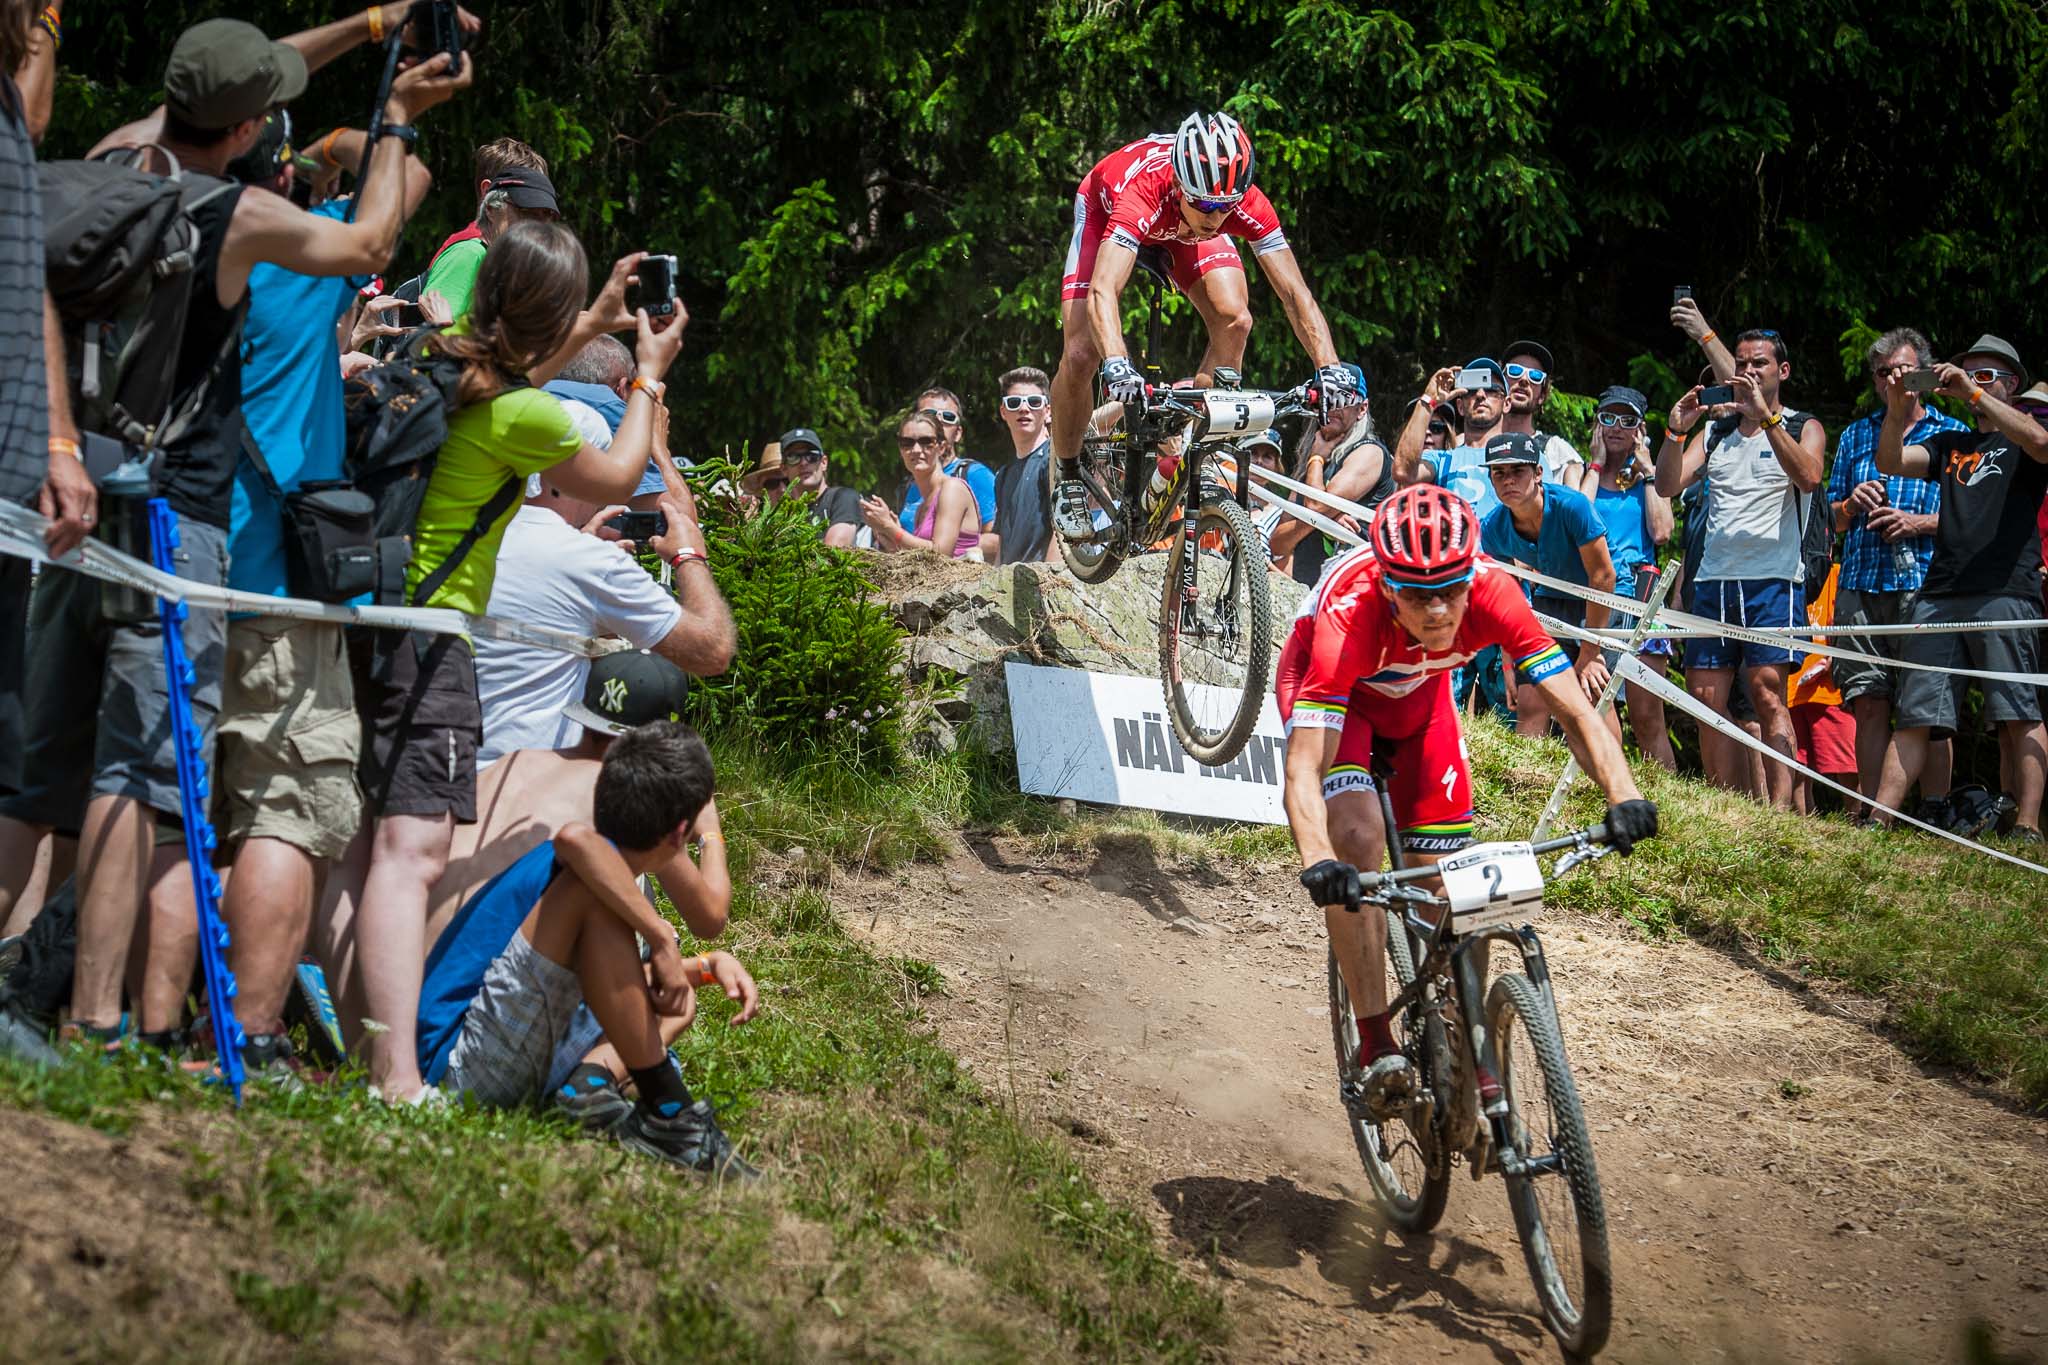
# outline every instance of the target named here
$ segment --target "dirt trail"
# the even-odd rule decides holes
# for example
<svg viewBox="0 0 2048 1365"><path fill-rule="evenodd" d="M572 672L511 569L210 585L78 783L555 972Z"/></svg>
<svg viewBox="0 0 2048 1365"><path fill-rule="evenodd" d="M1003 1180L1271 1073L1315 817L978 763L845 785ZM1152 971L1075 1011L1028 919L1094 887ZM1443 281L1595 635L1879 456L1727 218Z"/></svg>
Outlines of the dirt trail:
<svg viewBox="0 0 2048 1365"><path fill-rule="evenodd" d="M1244 1358L1505 1361L1558 1358L1538 1316L1501 1184L1456 1172L1449 1211L1435 1235L1405 1243L1378 1223L1333 1090L1320 918L1284 871L1200 874L1162 868L1137 838L1040 862L1028 842L969 840L943 865L836 881L831 895L851 925L882 948L933 961L949 984L932 1005L942 1034L986 1083L1078 1136L1099 1176L1140 1203L1185 1254L1221 1277ZM1648 943L1610 922L1553 912L1543 925L1569 1047L1594 1132L1616 1266L1616 1327L1604 1360L1842 1360L1868 1350L1899 1361L1958 1359L1963 1319L1988 1318L2006 1349L2039 1355L2048 1339L2048 1127L1950 1081L1929 1077L1843 1010L1694 942Z"/></svg>

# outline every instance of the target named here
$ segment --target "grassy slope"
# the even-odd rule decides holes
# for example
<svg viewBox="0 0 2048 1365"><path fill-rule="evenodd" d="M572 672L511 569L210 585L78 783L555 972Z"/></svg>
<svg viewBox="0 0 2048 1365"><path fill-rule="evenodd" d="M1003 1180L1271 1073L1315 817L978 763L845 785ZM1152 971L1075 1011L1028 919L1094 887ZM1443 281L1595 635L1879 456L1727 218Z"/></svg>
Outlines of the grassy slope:
<svg viewBox="0 0 2048 1365"><path fill-rule="evenodd" d="M1967 1068L2013 1090L2031 1107L2048 1107L2048 878L1913 831L1858 831L1841 820L1776 814L1750 801L1639 765L1637 778L1660 807L1661 836L1627 860L1612 858L1557 885L1552 902L1626 917L1653 934L1678 928L1752 954L1776 968L1812 974L1883 1002L1899 1038L1926 1059ZM1470 741L1483 824L1496 837L1527 835L1565 760L1561 743L1536 745L1475 725ZM1594 787L1581 779L1562 827L1595 821L1603 810Z"/></svg>
<svg viewBox="0 0 2048 1365"><path fill-rule="evenodd" d="M801 843L818 859L891 861L931 846L941 822L958 819L969 788L960 768L932 766L908 784L854 784L827 767L796 781L723 754L721 803L741 885L729 939L764 985L767 1009L754 1025L728 1032L719 1000L680 1048L691 1083L717 1100L732 1132L777 1178L762 1194L733 1196L530 1115L390 1112L338 1087L287 1100L253 1098L241 1116L148 1062L76 1066L51 1076L0 1066L0 1101L115 1131L168 1137L178 1173L149 1199L160 1264L119 1264L118 1283L97 1282L112 1311L70 1312L60 1292L12 1312L6 1357L147 1358L268 1354L283 1346L308 1359L454 1352L468 1358L644 1359L869 1354L908 1359L1193 1358L1223 1337L1221 1304L1164 1260L1140 1216L1104 1202L1056 1139L1028 1131L970 1081L922 1025L919 996L941 984L927 964L880 960L844 935L820 891L798 884L770 895L743 874L762 846Z"/></svg>

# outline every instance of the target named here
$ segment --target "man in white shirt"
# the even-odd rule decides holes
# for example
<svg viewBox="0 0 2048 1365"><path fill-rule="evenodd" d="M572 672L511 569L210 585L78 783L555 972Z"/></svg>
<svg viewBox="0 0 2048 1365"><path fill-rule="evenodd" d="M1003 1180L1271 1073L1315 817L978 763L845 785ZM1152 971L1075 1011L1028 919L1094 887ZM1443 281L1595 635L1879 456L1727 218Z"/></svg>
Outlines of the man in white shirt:
<svg viewBox="0 0 2048 1365"><path fill-rule="evenodd" d="M647 540L673 575L672 589L655 580L631 555L633 545L602 524L624 509L596 507L567 496L537 475L529 480L528 497L505 531L488 614L575 634L618 637L663 657L694 676L715 676L729 667L737 641L732 616L710 573L702 532L688 508L673 495L663 494L659 506L667 527ZM573 742L577 729L562 713L582 692L591 662L586 658L517 643L478 639L475 665L484 723L479 768L516 749L555 749Z"/></svg>

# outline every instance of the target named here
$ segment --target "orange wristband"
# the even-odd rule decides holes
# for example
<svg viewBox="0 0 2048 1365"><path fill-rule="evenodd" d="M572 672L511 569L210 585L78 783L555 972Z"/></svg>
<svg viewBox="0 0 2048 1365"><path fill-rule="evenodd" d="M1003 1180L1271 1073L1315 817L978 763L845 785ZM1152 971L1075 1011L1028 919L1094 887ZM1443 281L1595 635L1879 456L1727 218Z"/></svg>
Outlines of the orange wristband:
<svg viewBox="0 0 2048 1365"><path fill-rule="evenodd" d="M1983 398L1984 392L1981 386L1974 388L1966 400L1970 405L1974 406Z"/></svg>
<svg viewBox="0 0 2048 1365"><path fill-rule="evenodd" d="M649 380L642 376L636 376L629 387L629 393L633 390L645 390L653 400L659 403L662 399L665 386L658 381Z"/></svg>
<svg viewBox="0 0 2048 1365"><path fill-rule="evenodd" d="M47 439L47 451L51 454L67 454L77 459L83 460L79 442L68 438L52 437Z"/></svg>
<svg viewBox="0 0 2048 1365"><path fill-rule="evenodd" d="M1717 338L1717 332L1710 330L1698 338L1698 344L1703 346Z"/></svg>
<svg viewBox="0 0 2048 1365"><path fill-rule="evenodd" d="M384 23L380 6L373 5L365 11L371 42L381 42L384 37Z"/></svg>

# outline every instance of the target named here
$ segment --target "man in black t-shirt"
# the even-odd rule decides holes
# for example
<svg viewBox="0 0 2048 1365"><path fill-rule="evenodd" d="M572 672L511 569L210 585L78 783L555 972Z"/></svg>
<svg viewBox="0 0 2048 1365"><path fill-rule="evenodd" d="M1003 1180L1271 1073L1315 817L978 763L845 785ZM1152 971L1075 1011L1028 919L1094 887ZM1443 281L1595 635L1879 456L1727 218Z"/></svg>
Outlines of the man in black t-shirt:
<svg viewBox="0 0 2048 1365"><path fill-rule="evenodd" d="M851 488L827 485L829 462L817 432L807 428L796 428L784 433L779 440L778 468L787 482L787 493L813 497L812 520L822 527L824 544L839 548L852 548L857 531L864 525L859 494ZM777 475L767 467L765 450L763 467L749 477L761 476L762 483L749 491L767 492L766 484L773 483Z"/></svg>
<svg viewBox="0 0 2048 1365"><path fill-rule="evenodd" d="M1894 374L1876 380L1887 407L1876 450L1877 466L1883 474L1939 481L1942 507L1930 569L1909 619L1912 624L2033 620L2041 602L2041 555L2037 518L2048 489L2048 430L2010 403L2028 381L2016 350L1988 334L1951 362L1937 367L1937 393L1968 402L1980 424L1978 430L1937 432L1908 447L1904 440L1916 400ZM2039 818L2048 754L2036 691L2027 684L1977 679L1984 695L1984 715L1998 726L2002 785L2014 805L2012 838L2040 844ZM1960 693L1951 674L1903 668L1879 803L1896 809L1920 774L1928 741L1955 733ZM2035 673L2039 656L2031 630L1930 633L1902 636L1899 656L1904 663L2014 673Z"/></svg>

